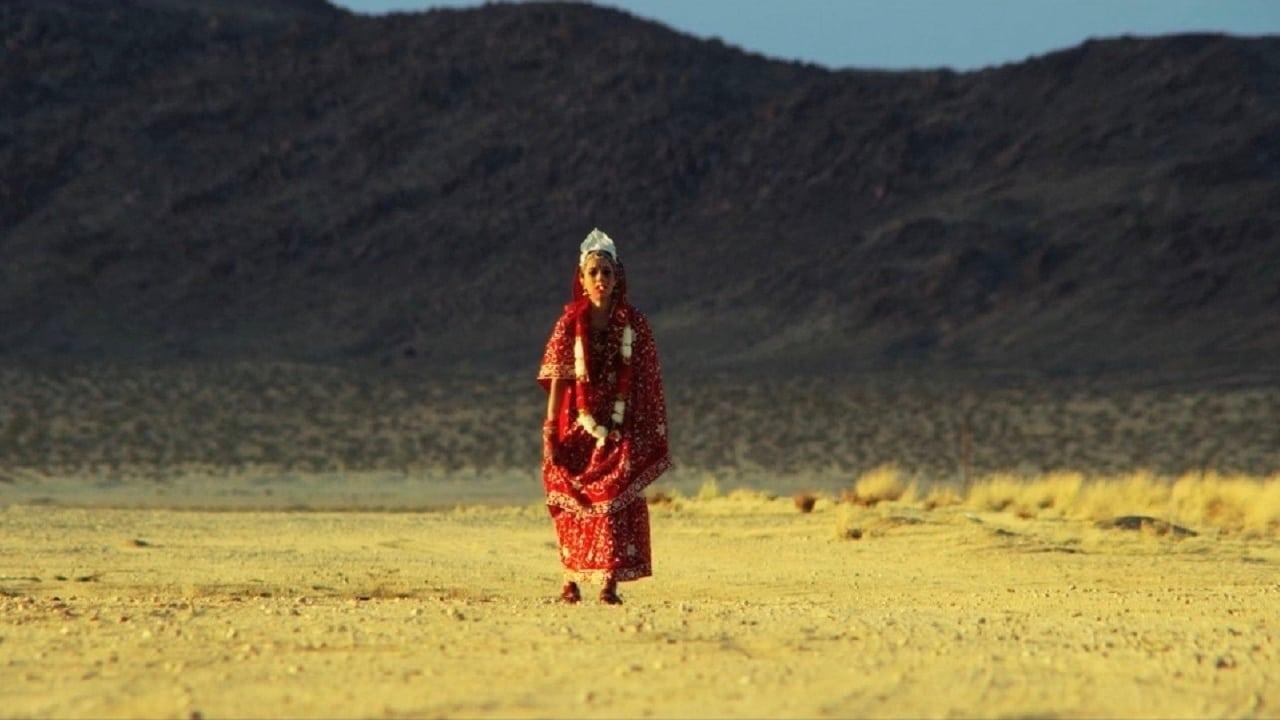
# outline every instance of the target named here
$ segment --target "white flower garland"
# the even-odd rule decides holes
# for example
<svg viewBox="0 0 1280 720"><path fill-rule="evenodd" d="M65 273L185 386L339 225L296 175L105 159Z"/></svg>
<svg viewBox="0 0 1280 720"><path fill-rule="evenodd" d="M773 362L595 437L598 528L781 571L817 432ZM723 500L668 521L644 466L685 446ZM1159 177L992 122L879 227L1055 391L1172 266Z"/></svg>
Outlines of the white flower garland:
<svg viewBox="0 0 1280 720"><path fill-rule="evenodd" d="M587 410L580 410L578 417L578 423L592 436L596 438L596 447L602 447L609 434L609 428L596 422L595 418ZM574 352L575 358L575 374L580 381L587 377L586 367L586 360L582 337L575 338ZM623 328L621 354L624 364L630 365L634 335L633 327L629 324ZM625 416L626 403L624 398L620 396L615 401L611 417L614 427L620 426Z"/></svg>
<svg viewBox="0 0 1280 720"><path fill-rule="evenodd" d="M582 337L579 336L575 338L574 349L574 356L575 378L580 381L586 380L587 376L586 361Z"/></svg>

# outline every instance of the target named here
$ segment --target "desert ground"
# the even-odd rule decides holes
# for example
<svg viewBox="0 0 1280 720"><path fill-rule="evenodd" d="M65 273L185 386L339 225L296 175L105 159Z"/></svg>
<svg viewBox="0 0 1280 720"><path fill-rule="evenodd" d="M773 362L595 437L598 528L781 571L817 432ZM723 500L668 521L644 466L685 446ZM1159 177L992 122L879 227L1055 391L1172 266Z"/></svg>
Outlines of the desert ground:
<svg viewBox="0 0 1280 720"><path fill-rule="evenodd" d="M623 585L624 605L554 603L560 580L554 534L540 497L536 466L541 393L529 377L431 377L277 364L189 365L152 367L68 365L0 368L0 717L946 717L1279 717L1280 696L1280 383L1244 377L1171 383L1152 377L1118 381L878 376L794 380L672 376L667 392L675 469L649 491L656 577Z"/></svg>
<svg viewBox="0 0 1280 720"><path fill-rule="evenodd" d="M651 499L656 577L622 585L623 607L596 604L591 587L578 607L553 602L559 580L551 523L539 505L462 507L436 512L273 512L97 509L12 505L0 511L0 672L4 688L3 717L840 717L1274 717L1280 714L1280 539L1280 503L1264 512L1216 505L1191 528L1157 519L1115 528L1080 514L1103 511L1098 498L1124 498L1117 492L1046 480L1034 512L1017 510L1028 496L994 485L962 502L943 494L876 501L875 490L894 481L871 474L843 500L819 495L808 513L792 497L705 488L698 498L657 491ZM1275 501L1275 480L1250 486L1251 505ZM1191 506L1167 495L1156 500L1182 513Z"/></svg>

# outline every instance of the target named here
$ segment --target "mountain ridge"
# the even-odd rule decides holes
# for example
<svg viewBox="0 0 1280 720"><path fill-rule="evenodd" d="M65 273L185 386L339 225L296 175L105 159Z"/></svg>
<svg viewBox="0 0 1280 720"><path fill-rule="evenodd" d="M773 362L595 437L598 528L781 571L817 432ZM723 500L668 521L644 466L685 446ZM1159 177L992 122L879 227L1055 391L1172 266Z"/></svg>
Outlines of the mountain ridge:
<svg viewBox="0 0 1280 720"><path fill-rule="evenodd" d="M182 0L146 0L103 9L79 2L17 2L0 11L0 36L10 59L0 68L0 244L0 357L368 359L438 368L520 369L532 364L567 290L578 241L595 225L617 238L636 302L654 323L669 363L713 369L756 367L1002 366L1052 370L1256 367L1280 348L1280 242L1280 39L1194 35L1104 40L974 72L832 70L768 59L593 5L526 4L367 18L302 0L256 15L253 3L217 7Z"/></svg>

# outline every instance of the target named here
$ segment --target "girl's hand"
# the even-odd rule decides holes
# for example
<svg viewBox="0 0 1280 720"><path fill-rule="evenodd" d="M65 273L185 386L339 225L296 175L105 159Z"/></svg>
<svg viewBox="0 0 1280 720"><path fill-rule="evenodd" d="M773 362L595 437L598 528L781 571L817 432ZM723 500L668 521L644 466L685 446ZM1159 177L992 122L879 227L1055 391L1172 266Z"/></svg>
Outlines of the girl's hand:
<svg viewBox="0 0 1280 720"><path fill-rule="evenodd" d="M557 424L555 419L549 419L544 422L542 430L542 443L544 458L554 458L555 447L556 443Z"/></svg>

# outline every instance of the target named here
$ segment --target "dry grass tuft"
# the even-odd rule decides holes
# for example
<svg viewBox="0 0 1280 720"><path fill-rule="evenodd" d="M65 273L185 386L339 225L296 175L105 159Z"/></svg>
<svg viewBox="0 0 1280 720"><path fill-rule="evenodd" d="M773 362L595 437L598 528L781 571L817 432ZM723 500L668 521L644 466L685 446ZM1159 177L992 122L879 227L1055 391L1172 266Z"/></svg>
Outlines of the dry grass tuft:
<svg viewBox="0 0 1280 720"><path fill-rule="evenodd" d="M1280 535L1280 474L1267 477L1224 475L1213 472L1187 474L1171 481L1147 471L1087 479L1080 473L1062 472L1026 479L1006 474L991 475L976 483L962 501L963 506L984 511L1007 511L1024 518L1108 521L1127 516L1151 517L1173 524L1212 527L1256 537ZM926 510L939 504L929 505L932 495L925 498Z"/></svg>
<svg viewBox="0 0 1280 720"><path fill-rule="evenodd" d="M1174 482L1169 492L1169 503L1175 516L1184 522L1215 526L1239 531L1252 536L1280 535L1280 473L1265 479L1245 476L1226 476L1213 472L1182 475Z"/></svg>
<svg viewBox="0 0 1280 720"><path fill-rule="evenodd" d="M842 502L837 508L835 530L837 539L848 540L857 540L863 537L864 532L861 527L862 515L862 509Z"/></svg>
<svg viewBox="0 0 1280 720"><path fill-rule="evenodd" d="M717 479L713 476L709 476L703 482L700 487L696 496L697 500L702 501L713 500L721 497L721 491Z"/></svg>
<svg viewBox="0 0 1280 720"><path fill-rule="evenodd" d="M1003 474L996 474L974 484L970 489L964 503L968 506L979 510L1002 511L1008 508L1023 490L1024 484L1015 477Z"/></svg>
<svg viewBox="0 0 1280 720"><path fill-rule="evenodd" d="M885 501L896 501L904 498L910 492L913 496L914 490L907 483L900 468L894 464L890 463L878 466L862 474L856 481L852 490L845 493L843 499L856 505L872 506Z"/></svg>
<svg viewBox="0 0 1280 720"><path fill-rule="evenodd" d="M674 504L675 498L670 494L662 490L651 490L646 496L646 501L649 506L655 506L670 505Z"/></svg>
<svg viewBox="0 0 1280 720"><path fill-rule="evenodd" d="M921 509L930 510L941 507L949 507L959 505L964 502L964 498L955 488L948 486L936 486L931 488L920 501Z"/></svg>
<svg viewBox="0 0 1280 720"><path fill-rule="evenodd" d="M1169 486L1150 472L1139 471L1125 475L1098 478L1081 486L1076 497L1063 504L1067 516L1078 519L1097 521L1124 515L1147 515L1161 517L1167 515L1169 492Z"/></svg>

